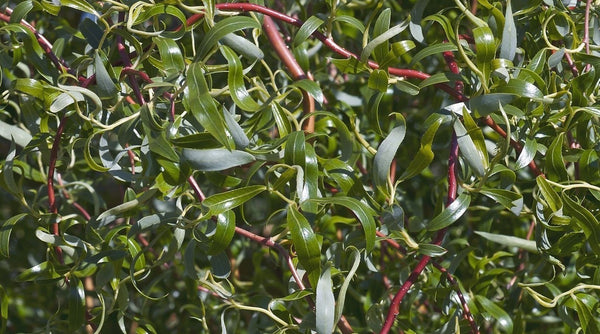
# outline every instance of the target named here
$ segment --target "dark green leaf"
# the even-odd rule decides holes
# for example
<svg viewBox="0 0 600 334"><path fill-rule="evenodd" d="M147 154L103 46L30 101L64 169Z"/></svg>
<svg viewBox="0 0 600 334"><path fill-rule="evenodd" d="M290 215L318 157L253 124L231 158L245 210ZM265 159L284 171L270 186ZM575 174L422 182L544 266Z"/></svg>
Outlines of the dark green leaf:
<svg viewBox="0 0 600 334"><path fill-rule="evenodd" d="M503 28L502 39L500 47L500 52L499 56L504 59L513 60L516 53L517 41L517 33L512 11L511 1L507 1L505 19L505 23Z"/></svg>
<svg viewBox="0 0 600 334"><path fill-rule="evenodd" d="M561 133L555 137L548 149L546 153L545 166L544 170L549 180L560 181L567 179L567 172L563 158L563 154L562 153L565 133Z"/></svg>
<svg viewBox="0 0 600 334"><path fill-rule="evenodd" d="M214 255L220 253L224 251L231 241L235 233L236 221L236 216L234 211L229 210L217 215L217 224L214 233L210 239L210 245L208 250L208 254Z"/></svg>
<svg viewBox="0 0 600 334"><path fill-rule="evenodd" d="M200 63L192 63L189 67L187 73L187 88L184 92L184 104L188 110L192 113L196 120L224 146L229 149L234 148L226 133L223 115L217 108L215 101L210 94L208 86L204 76L203 67Z"/></svg>
<svg viewBox="0 0 600 334"><path fill-rule="evenodd" d="M228 84L231 91L231 97L238 107L244 110L253 112L258 110L262 107L251 97L244 84L244 78L242 65L236 54L232 50L224 46L220 50L228 62Z"/></svg>
<svg viewBox="0 0 600 334"><path fill-rule="evenodd" d="M307 219L301 214L295 206L289 206L287 214L287 226L290 232L292 242L300 263L308 273L312 286L316 285L320 277L321 270L320 259L321 250L315 234Z"/></svg>
<svg viewBox="0 0 600 334"><path fill-rule="evenodd" d="M0 228L0 255L7 258L9 257L9 252L10 238L12 230L17 223L27 215L27 213L22 213L9 218L5 221Z"/></svg>
<svg viewBox="0 0 600 334"><path fill-rule="evenodd" d="M513 322L509 315L506 312L506 311L496 304L483 296L479 295L475 295L477 303L481 306L485 313L488 313L491 317L495 319L500 327L504 330L509 333L513 333Z"/></svg>
<svg viewBox="0 0 600 334"><path fill-rule="evenodd" d="M213 195L205 199L202 204L210 209L207 216L215 216L239 206L243 204L257 195L266 190L266 187L262 185L253 185L224 192Z"/></svg>
<svg viewBox="0 0 600 334"><path fill-rule="evenodd" d="M490 233L479 231L473 232L490 241L501 244L507 247L517 247L525 250L532 253L539 253L539 250L537 248L536 242L529 240L512 236L497 234Z"/></svg>
<svg viewBox="0 0 600 334"><path fill-rule="evenodd" d="M452 224L457 220L465 213L469 206L471 199L470 195L467 193L461 193L458 198L454 201L443 211L429 222L426 228L430 231L434 231L442 229Z"/></svg>
<svg viewBox="0 0 600 334"><path fill-rule="evenodd" d="M522 195L516 193L508 190L500 189L486 188L482 188L480 191L482 194L494 200L503 206L514 214L514 215L519 216L523 208L523 200Z"/></svg>
<svg viewBox="0 0 600 334"><path fill-rule="evenodd" d="M390 195L387 185L391 164L400 145L404 139L406 132L406 125L403 116L400 119L401 124L390 131L387 137L381 143L374 158L373 167L373 180L376 187L382 192L387 195Z"/></svg>
<svg viewBox="0 0 600 334"><path fill-rule="evenodd" d="M200 46L195 59L203 60L216 45L219 40L231 33L244 29L260 28L259 23L253 18L242 16L235 16L231 17L228 17L218 22L209 30L200 44Z"/></svg>
<svg viewBox="0 0 600 334"><path fill-rule="evenodd" d="M293 45L296 47L302 43L320 27L324 22L316 16L312 16L306 20L296 34L293 41Z"/></svg>

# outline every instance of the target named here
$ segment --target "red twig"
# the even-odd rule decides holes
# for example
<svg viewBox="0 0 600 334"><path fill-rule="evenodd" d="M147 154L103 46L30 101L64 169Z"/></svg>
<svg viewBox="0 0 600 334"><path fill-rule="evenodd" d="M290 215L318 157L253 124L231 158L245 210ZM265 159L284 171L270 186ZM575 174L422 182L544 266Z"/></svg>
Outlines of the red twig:
<svg viewBox="0 0 600 334"><path fill-rule="evenodd" d="M91 219L91 215L79 204L75 201L73 200L71 204L81 213L86 220L90 220ZM60 187L61 187L63 196L66 199L70 199L70 195L64 187L61 174L60 173L56 173L58 182Z"/></svg>
<svg viewBox="0 0 600 334"><path fill-rule="evenodd" d="M56 206L56 202L54 186L54 177L56 164L60 142L66 123L67 119L64 115L60 121L54 139L50 154L50 158L47 179L47 190L49 207L49 211L53 214L59 214ZM58 259L61 264L65 263L62 254L62 250L59 246L55 246L55 252ZM57 236L61 235L60 234L58 221L57 222L52 223L52 233Z"/></svg>
<svg viewBox="0 0 600 334"><path fill-rule="evenodd" d="M117 47L121 60L123 62L125 69L124 67L123 72L131 70L132 63L122 38L119 34L116 38ZM132 73L128 73L128 78L131 86L139 104L141 105L145 104L145 100L138 83ZM125 12L119 12L119 22L123 22L125 19Z"/></svg>
<svg viewBox="0 0 600 334"><path fill-rule="evenodd" d="M266 7L250 3L223 3L215 5L218 10L230 10L246 12L257 12L293 25L300 28L304 22L300 20ZM354 57L358 59L359 56L345 49L337 44L332 40L319 31L315 31L312 36L320 41L326 46L338 54L346 58ZM430 75L416 70L393 68L389 67L388 70L390 74L402 77L424 80L430 77ZM464 96L461 95L448 85L442 84L437 84L436 87L440 88L458 100L463 100ZM203 13L191 15L186 22L188 27L204 17ZM375 69L380 68L378 64L372 61L366 62L371 68Z"/></svg>
<svg viewBox="0 0 600 334"><path fill-rule="evenodd" d="M263 28L273 47L282 61L289 70L294 80L300 80L309 78L300 66L291 52L287 47L284 41L275 25L274 21L268 16L263 17ZM315 108L315 103L313 97L306 91L302 89L303 101L303 106L304 114L307 115L314 112ZM305 125L304 130L310 133L314 132L315 121L315 117L310 117Z"/></svg>
<svg viewBox="0 0 600 334"><path fill-rule="evenodd" d="M387 334L390 330L396 317L399 313L399 307L403 299L409 290L416 282L418 277L430 261L432 257L425 255L421 259L411 273L394 297L391 304L382 329L380 333L383 334ZM458 144L456 135L453 133L449 158L448 173L448 182L449 186L446 206L450 205L456 198L457 187L457 183L455 171L458 158ZM443 229L437 232L432 243L436 245L440 245L446 233L446 229Z"/></svg>

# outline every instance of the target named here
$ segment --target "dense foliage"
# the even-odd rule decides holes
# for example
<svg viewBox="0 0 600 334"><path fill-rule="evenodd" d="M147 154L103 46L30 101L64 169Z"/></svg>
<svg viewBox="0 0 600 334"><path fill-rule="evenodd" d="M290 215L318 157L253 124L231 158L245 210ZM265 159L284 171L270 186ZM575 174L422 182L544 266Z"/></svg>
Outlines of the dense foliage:
<svg viewBox="0 0 600 334"><path fill-rule="evenodd" d="M2 94L0 104L0 213L0 332L246 333L297 332L512 333L600 333L599 308L600 204L599 139L600 9L599 1L505 0L390 1L386 0L258 1L254 4L205 1L145 1L27 0L2 2L0 9L0 58Z"/></svg>

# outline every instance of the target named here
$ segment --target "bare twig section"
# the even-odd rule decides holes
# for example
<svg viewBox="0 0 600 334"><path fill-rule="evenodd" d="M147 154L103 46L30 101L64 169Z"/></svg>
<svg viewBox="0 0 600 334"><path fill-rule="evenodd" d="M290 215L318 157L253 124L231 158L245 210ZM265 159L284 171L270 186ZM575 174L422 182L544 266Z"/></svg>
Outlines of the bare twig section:
<svg viewBox="0 0 600 334"><path fill-rule="evenodd" d="M273 20L268 16L263 17L263 28L273 47L278 55L290 72L290 73L294 80L308 79L307 75L300 66L280 35L278 30ZM305 115L308 115L314 112L315 108L315 104L314 99L307 91L303 90L302 92L303 98L303 110ZM314 132L315 122L314 116L311 116L304 126L304 130L309 133Z"/></svg>
<svg viewBox="0 0 600 334"><path fill-rule="evenodd" d="M592 1L593 0L587 0L586 3L585 13L584 20L584 33L583 42L585 45L587 55L588 54L590 54L590 46L589 39L590 41L589 32L590 13L590 9ZM591 67L591 64L587 64L586 67L586 71L589 71Z"/></svg>

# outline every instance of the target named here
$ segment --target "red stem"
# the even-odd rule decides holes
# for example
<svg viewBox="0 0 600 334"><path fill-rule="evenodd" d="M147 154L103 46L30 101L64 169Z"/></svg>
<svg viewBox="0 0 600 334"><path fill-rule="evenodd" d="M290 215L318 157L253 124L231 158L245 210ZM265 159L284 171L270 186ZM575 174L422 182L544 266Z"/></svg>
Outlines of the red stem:
<svg viewBox="0 0 600 334"><path fill-rule="evenodd" d="M49 208L50 213L57 215L58 211L56 206L56 202L54 186L54 177L56 164L60 142L66 123L67 119L64 115L60 121L54 139L50 154L50 158L47 179L47 188ZM64 261L61 248L55 245L55 252L60 264L64 264ZM60 236L59 223L55 221L52 225L52 233L56 236Z"/></svg>
<svg viewBox="0 0 600 334"><path fill-rule="evenodd" d="M268 16L263 17L263 28L271 44L280 58L288 69L294 80L300 80L309 78L298 63L280 35L273 20ZM304 114L307 115L314 112L315 108L315 103L313 97L306 91L302 89L303 101L303 106ZM315 117L310 117L304 128L306 132L310 133L314 132L315 121Z"/></svg>
<svg viewBox="0 0 600 334"><path fill-rule="evenodd" d="M396 317L399 313L399 307L404 297L417 280L420 274L431 260L430 256L424 255L412 271L407 279L396 294L393 299L382 329L379 333L386 334L390 331ZM453 132L450 152L448 170L448 181L449 187L448 191L446 207L450 205L456 198L457 190L457 184L455 171L458 158L458 144L456 134ZM432 243L436 245L440 245L444 238L447 229L443 229L437 232Z"/></svg>

